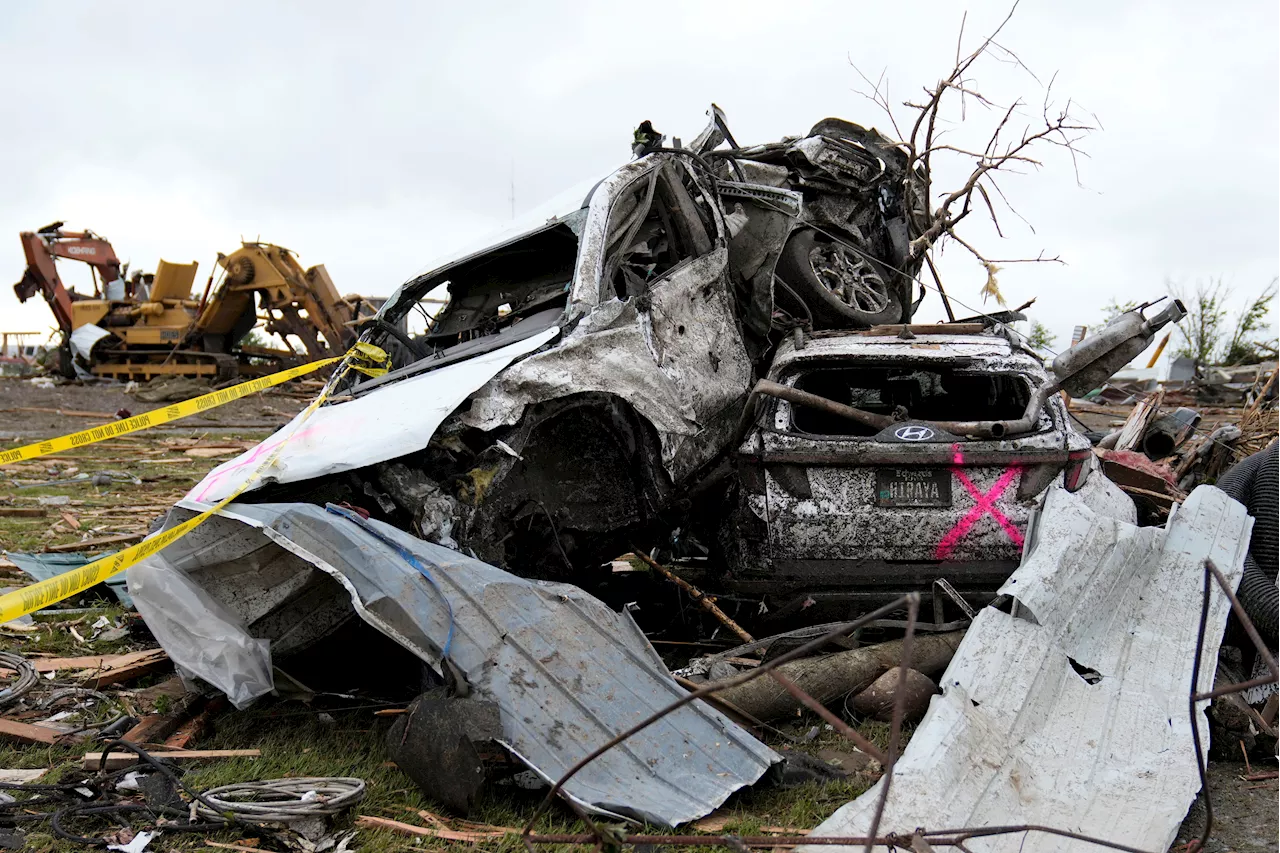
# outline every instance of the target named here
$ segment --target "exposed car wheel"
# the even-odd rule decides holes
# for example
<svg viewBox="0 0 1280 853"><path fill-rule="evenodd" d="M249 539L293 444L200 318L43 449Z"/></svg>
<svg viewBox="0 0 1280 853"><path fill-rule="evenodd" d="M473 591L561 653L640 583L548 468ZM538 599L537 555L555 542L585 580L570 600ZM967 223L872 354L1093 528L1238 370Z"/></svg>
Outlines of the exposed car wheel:
<svg viewBox="0 0 1280 853"><path fill-rule="evenodd" d="M902 313L899 295L870 259L853 249L811 230L793 233L777 262L777 275L804 301L816 329L862 327L898 322Z"/></svg>

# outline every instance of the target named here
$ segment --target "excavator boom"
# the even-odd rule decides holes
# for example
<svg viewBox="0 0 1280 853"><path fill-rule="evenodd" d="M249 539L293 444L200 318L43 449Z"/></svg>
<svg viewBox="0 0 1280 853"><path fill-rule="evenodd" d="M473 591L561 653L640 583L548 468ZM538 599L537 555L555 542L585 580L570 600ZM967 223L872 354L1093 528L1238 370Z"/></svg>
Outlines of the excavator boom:
<svg viewBox="0 0 1280 853"><path fill-rule="evenodd" d="M96 271L104 287L120 278L120 263L108 241L90 232L64 232L58 222L34 232L21 232L20 237L27 264L22 278L13 288L21 303L38 293L42 294L50 306L61 329L68 334L73 330L72 296L63 284L56 267L55 258L62 257L87 263Z"/></svg>

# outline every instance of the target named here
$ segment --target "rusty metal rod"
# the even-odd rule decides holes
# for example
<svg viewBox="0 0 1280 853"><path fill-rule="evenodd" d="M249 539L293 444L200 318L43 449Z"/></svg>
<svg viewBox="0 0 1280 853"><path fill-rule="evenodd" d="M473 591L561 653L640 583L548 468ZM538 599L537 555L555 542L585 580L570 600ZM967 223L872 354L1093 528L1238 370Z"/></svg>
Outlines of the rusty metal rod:
<svg viewBox="0 0 1280 853"><path fill-rule="evenodd" d="M873 837L877 835L886 805L897 760L902 725L905 709L905 675L910 666L915 626L918 615L920 598L918 594L909 598L907 625L903 643L894 707L891 721L887 763L880 781L881 788L868 834ZM872 853L873 844L870 840L865 843L864 853Z"/></svg>
<svg viewBox="0 0 1280 853"><path fill-rule="evenodd" d="M834 728L837 732L850 740L861 750L874 758L884 767L888 761L888 757L876 746L797 685L792 679L777 670L769 673L772 678L799 701Z"/></svg>
<svg viewBox="0 0 1280 853"><path fill-rule="evenodd" d="M1228 599L1232 608L1245 631L1271 672L1271 679L1260 682L1263 684L1275 682L1280 676L1280 666L1261 637L1222 573L1211 558L1205 557L1205 567L1212 575ZM1247 686L1261 686L1246 681Z"/></svg>
<svg viewBox="0 0 1280 853"><path fill-rule="evenodd" d="M807 392L769 380L759 380L754 387L753 393L762 394L821 411L879 430L886 428L896 422L891 417L864 411L835 401L825 397Z"/></svg>
<svg viewBox="0 0 1280 853"><path fill-rule="evenodd" d="M968 839L1020 833L1037 832L1069 839L1078 840L1127 853L1152 853L1144 848L1138 848L1079 833L1038 824L1014 825L965 828L961 829L924 831L920 833L932 844L942 846L953 846Z"/></svg>
<svg viewBox="0 0 1280 853"><path fill-rule="evenodd" d="M1204 569L1202 600L1188 701L1189 715L1198 773L1204 798L1205 814L1205 826L1195 848L1197 852L1203 851L1213 826L1213 812L1199 727L1199 711L1197 707L1197 691L1211 599L1211 584L1210 563L1206 559Z"/></svg>
<svg viewBox="0 0 1280 853"><path fill-rule="evenodd" d="M639 549L633 547L633 552L643 560L647 565L656 570L689 594L698 603L719 620L722 624L746 643L753 643L755 639L716 605L714 598L707 595L690 583L663 566Z"/></svg>
<svg viewBox="0 0 1280 853"><path fill-rule="evenodd" d="M739 844L748 847L802 846L850 846L870 842L875 845L891 846L897 849L911 849L912 838L918 836L934 846L962 847L965 840L1001 835L1036 832L1089 843L1126 853L1151 853L1151 851L1044 825L1024 824L1018 825L932 830L918 830L910 836L891 833L884 836L788 836L676 835L632 834L610 842L623 845L728 846ZM542 834L525 836L534 844L589 844L597 841L593 835L586 833L570 834Z"/></svg>

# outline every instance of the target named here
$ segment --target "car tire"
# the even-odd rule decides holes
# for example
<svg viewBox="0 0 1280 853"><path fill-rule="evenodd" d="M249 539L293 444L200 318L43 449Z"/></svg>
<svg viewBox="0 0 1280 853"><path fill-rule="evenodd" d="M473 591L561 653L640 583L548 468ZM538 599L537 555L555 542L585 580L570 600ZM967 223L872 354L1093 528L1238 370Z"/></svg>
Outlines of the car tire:
<svg viewBox="0 0 1280 853"><path fill-rule="evenodd" d="M814 329L860 328L901 321L902 309L899 295L890 280L886 279L877 263L851 247L807 228L793 234L782 251L776 267L778 277L804 302Z"/></svg>

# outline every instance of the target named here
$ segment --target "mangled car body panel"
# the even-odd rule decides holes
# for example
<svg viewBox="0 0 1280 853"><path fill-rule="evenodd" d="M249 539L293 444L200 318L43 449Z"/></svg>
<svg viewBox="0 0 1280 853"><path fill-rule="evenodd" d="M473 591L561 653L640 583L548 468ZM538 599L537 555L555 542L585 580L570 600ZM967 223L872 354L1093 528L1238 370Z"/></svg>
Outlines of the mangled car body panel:
<svg viewBox="0 0 1280 853"><path fill-rule="evenodd" d="M379 322L391 326L437 283L463 284L416 353L401 344L394 370L376 379L359 378L319 411L305 432L330 434L329 421L348 427L364 425L365 417L334 415L343 408L397 412L380 428L374 427L360 453L293 439L283 448L274 481L291 482L389 460L426 447L443 418L504 368L508 371L478 394L462 422L486 431L516 423L530 404L588 392L616 395L627 402L656 430L668 476L680 477L721 449L737 412L726 412L744 398L752 372L736 321L730 293L726 236L718 209L678 157L653 156L624 167L596 187L586 208L502 243L492 256L472 253L405 286L385 305ZM534 252L545 260L557 228L562 242L578 240L576 248L561 250L574 267L559 284L540 284L529 296L537 301L522 307L515 293L483 278L497 259ZM256 449L218 469L188 495L189 500L212 501L232 492L230 471L249 469L262 452ZM517 333L558 310L564 313L554 326L514 344L458 361L454 354ZM661 248L674 263L663 273L645 281L626 266L633 257L649 258ZM477 337L478 314L505 300L511 314L497 317ZM561 344L508 366L552 340L558 327L569 328ZM435 410L452 403L442 415L421 417L415 426L415 399ZM673 196L684 207L685 221L663 206L663 195ZM611 271L616 281L628 276L631 293L603 277ZM288 426L267 443L276 445L293 430ZM480 282L472 291L466 288L468 273ZM682 179L701 192L696 202ZM395 352L396 335L382 342ZM679 258L680 252L697 250L702 254ZM367 433L355 428L347 437Z"/></svg>
<svg viewBox="0 0 1280 853"><path fill-rule="evenodd" d="M1212 584L1199 684L1191 685L1204 587L1203 560L1210 557L1234 586L1240 578L1251 522L1243 508L1214 487L1200 486L1173 513L1164 528L1135 526L1094 513L1074 496L1054 487L1031 529L1027 558L999 592L1015 599L1011 613L986 607L975 618L940 683L941 689L896 766L878 832L908 837L917 828L1035 825L1062 827L1089 837L1156 850L1168 849L1200 786L1188 712L1188 689L1210 690L1230 602ZM1094 842L1038 833L1011 833L966 841L982 851L1085 851L1099 849ZM857 836L869 830L884 780L825 820L813 836Z"/></svg>
<svg viewBox="0 0 1280 853"><path fill-rule="evenodd" d="M441 422L469 395L519 357L544 345L559 333L554 326L495 350L388 386L381 395L356 398L342 404L320 407L303 422L301 414L257 447L213 469L184 498L197 503L216 503L244 485L262 460L284 443L269 478L276 483L290 483L358 468L417 451L426 445Z"/></svg>
<svg viewBox="0 0 1280 853"><path fill-rule="evenodd" d="M478 393L462 422L485 432L516 423L529 405L581 393L598 392L620 396L656 429L667 474L676 479L708 458L708 450L685 440L745 396L752 370L734 318L724 224L712 187L703 185L684 159L670 155L652 155L621 168L595 187L578 229L577 250L571 281L566 281L563 326L570 330L560 345L519 362ZM456 286L467 293L467 272L451 267L423 276L417 285L404 291L405 302L448 280L451 294ZM437 328L450 324L452 304L437 319ZM388 306L389 317L406 306ZM488 273L485 269L475 269L477 279ZM503 285L500 298L512 297ZM521 307L511 300L513 316ZM705 442L713 452L720 446Z"/></svg>
<svg viewBox="0 0 1280 853"><path fill-rule="evenodd" d="M471 546L486 559L504 566L523 548L545 549L555 563L585 564L617 543L574 549L604 529L623 531L651 522L730 446L752 381L772 347L770 331L790 313L856 326L873 316L908 317L911 273L903 240L902 155L874 132L829 119L802 138L746 149L658 149L511 226L482 246L460 250L399 288L362 336L391 353L392 369L378 378L349 374L304 428L291 424L267 443L220 467L186 496L188 507L228 496L264 454L298 431L281 449L277 466L250 489L271 485L270 493L248 499L350 500L433 541ZM799 296L778 313L774 287L783 266L794 280L778 286ZM583 459L576 473L546 459L557 453ZM442 309L424 310L423 299L448 293ZM427 330L410 334L408 319L419 310ZM726 140L727 132L699 137L712 148Z"/></svg>
<svg viewBox="0 0 1280 853"><path fill-rule="evenodd" d="M503 743L545 779L554 780L596 747L684 694L627 613L616 613L574 586L526 580L377 522L307 504L234 504L153 559L129 570L128 580L149 626L180 667L220 687L241 705L272 689L272 665L338 627L353 612L443 674L443 657L464 676L468 690L500 706ZM756 781L779 757L741 728L701 702L694 701L595 760L566 784L565 792L590 810L671 826L708 814L735 790Z"/></svg>

